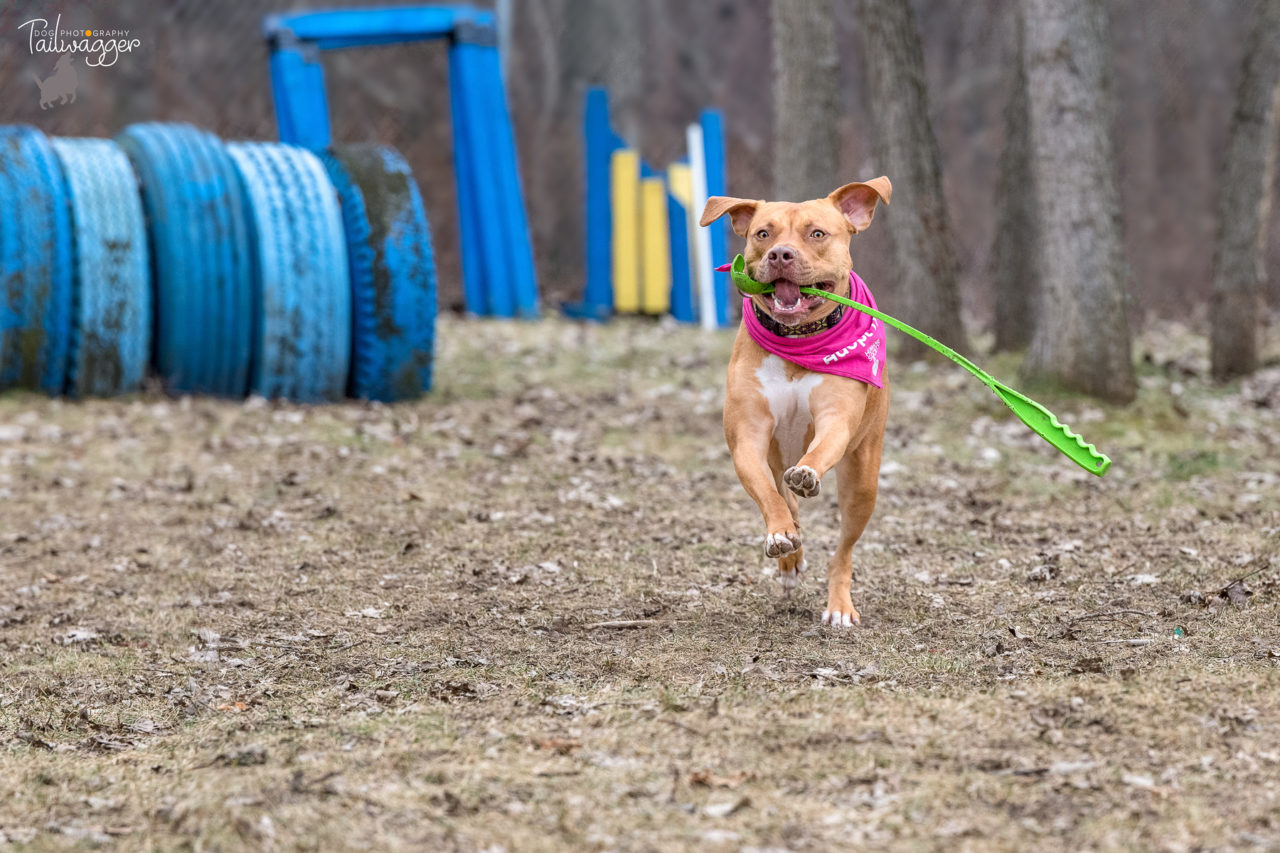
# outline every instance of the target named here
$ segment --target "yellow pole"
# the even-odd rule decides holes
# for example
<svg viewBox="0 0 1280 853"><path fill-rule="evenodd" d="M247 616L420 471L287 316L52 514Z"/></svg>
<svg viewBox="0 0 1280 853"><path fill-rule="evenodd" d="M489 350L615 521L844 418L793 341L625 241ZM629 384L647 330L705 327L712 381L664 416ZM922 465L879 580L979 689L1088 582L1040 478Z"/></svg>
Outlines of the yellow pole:
<svg viewBox="0 0 1280 853"><path fill-rule="evenodd" d="M641 180L641 211L643 288L642 297L643 309L645 313L658 315L668 313L670 304L671 276L670 246L666 186L662 177L650 177Z"/></svg>
<svg viewBox="0 0 1280 853"><path fill-rule="evenodd" d="M618 313L638 313L641 309L640 201L639 178L639 156L637 151L623 148L613 152L611 160L612 252L614 307Z"/></svg>

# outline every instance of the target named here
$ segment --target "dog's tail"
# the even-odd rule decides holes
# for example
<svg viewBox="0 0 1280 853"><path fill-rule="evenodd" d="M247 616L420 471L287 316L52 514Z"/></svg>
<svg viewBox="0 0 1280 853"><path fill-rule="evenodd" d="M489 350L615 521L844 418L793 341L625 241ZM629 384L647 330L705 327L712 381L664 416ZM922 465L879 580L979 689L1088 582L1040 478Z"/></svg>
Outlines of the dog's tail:
<svg viewBox="0 0 1280 853"><path fill-rule="evenodd" d="M32 73L32 79L36 82L37 86L41 87L44 85L44 81L39 77L36 74Z"/></svg>

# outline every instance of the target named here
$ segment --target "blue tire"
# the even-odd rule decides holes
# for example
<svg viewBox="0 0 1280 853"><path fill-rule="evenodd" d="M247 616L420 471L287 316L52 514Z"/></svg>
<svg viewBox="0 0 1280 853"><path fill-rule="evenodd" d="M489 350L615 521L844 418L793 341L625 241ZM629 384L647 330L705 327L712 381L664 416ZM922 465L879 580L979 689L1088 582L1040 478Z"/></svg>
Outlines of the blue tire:
<svg viewBox="0 0 1280 853"><path fill-rule="evenodd" d="M247 393L251 356L252 314L252 266L243 192L234 163L218 137L187 124L144 123L128 126L117 138L138 174L153 252L152 263L155 302L154 365L168 391L241 396Z"/></svg>
<svg viewBox="0 0 1280 853"><path fill-rule="evenodd" d="M435 267L427 218L421 195L407 162L394 149L376 145L337 146L321 156L341 198L352 289L352 364L348 393L354 397L388 402L416 398L430 389L437 304Z"/></svg>
<svg viewBox="0 0 1280 853"><path fill-rule="evenodd" d="M344 396L350 361L351 296L344 234L337 194L317 156L296 146L270 143L232 143L226 146L236 165L245 191L255 266L254 351L249 390L266 397L311 401L337 400Z"/></svg>
<svg viewBox="0 0 1280 853"><path fill-rule="evenodd" d="M110 395L139 389L145 375L150 353L151 313L150 272L146 229L136 176L124 151L112 140L56 138L52 142L63 169L71 205L74 246L73 306L67 392L74 396Z"/></svg>
<svg viewBox="0 0 1280 853"><path fill-rule="evenodd" d="M60 395L65 385L71 329L72 269L72 238L71 219L61 167L47 136L32 127L0 127L0 389L19 387Z"/></svg>

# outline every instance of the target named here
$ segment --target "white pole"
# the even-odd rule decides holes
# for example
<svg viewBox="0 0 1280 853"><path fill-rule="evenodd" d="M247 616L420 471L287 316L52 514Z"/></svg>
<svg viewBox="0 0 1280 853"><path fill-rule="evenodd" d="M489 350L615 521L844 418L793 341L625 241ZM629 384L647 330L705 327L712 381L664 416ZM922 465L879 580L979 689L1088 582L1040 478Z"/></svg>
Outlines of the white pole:
<svg viewBox="0 0 1280 853"><path fill-rule="evenodd" d="M496 0L495 14L497 21L497 32L500 63L500 72L504 86L509 87L509 59L513 22L513 7L512 0Z"/></svg>
<svg viewBox="0 0 1280 853"><path fill-rule="evenodd" d="M711 258L710 232L704 227L695 227L690 247L691 260L697 286L700 325L704 329L717 329L713 266L715 260ZM687 127L687 143L691 177L692 195L689 213L691 222L697 222L707 202L707 183L704 140L701 126L695 122Z"/></svg>

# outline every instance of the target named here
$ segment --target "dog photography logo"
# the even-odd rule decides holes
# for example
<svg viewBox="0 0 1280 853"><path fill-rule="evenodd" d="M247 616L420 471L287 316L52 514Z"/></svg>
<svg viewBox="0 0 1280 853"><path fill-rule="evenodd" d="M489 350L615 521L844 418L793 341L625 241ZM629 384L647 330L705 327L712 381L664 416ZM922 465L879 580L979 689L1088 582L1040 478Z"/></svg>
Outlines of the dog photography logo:
<svg viewBox="0 0 1280 853"><path fill-rule="evenodd" d="M52 69L48 76L32 75L39 90L39 102L42 109L75 102L79 81L77 63L91 68L115 66L122 54L129 53L141 46L141 39L132 37L129 30L94 28L63 28L62 13L57 13L51 26L48 19L39 17L22 22L18 28L26 37L29 54L34 57L46 57L52 60Z"/></svg>

